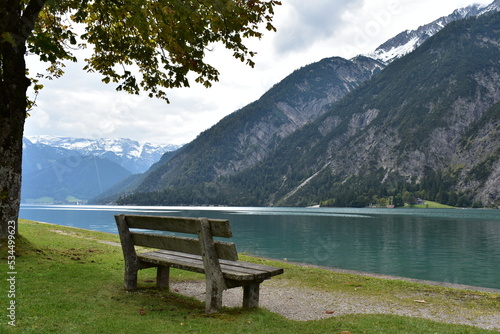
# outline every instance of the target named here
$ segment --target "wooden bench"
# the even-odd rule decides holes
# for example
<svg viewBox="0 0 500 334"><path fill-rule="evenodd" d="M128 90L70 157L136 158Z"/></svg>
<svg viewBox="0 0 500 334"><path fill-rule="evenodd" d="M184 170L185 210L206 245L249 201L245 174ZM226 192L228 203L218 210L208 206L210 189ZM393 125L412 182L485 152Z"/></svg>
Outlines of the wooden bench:
<svg viewBox="0 0 500 334"><path fill-rule="evenodd" d="M157 266L157 287L169 289L169 267L206 274L206 313L215 313L222 307L222 290L243 286L243 308L257 307L259 300L259 286L264 280L283 273L283 268L273 267L237 261L238 257L235 244L231 242L214 240L214 237L230 238L232 234L229 221L212 219L176 217L125 215L115 215L125 261L125 273L124 277L125 289L130 290L137 289L137 282L138 270ZM198 235L194 238L156 233L144 232L143 230L165 231L192 234ZM152 248L156 250L136 254L135 246Z"/></svg>

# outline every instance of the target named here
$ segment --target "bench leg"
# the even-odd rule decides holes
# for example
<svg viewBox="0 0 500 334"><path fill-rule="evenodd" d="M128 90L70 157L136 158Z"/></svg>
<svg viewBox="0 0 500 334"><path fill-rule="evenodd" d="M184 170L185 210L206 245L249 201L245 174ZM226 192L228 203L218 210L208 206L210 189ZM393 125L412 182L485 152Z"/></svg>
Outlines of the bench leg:
<svg viewBox="0 0 500 334"><path fill-rule="evenodd" d="M259 292L260 282L256 282L258 283L253 283L249 285L245 285L243 288L244 292L243 297L243 308L251 308L258 307L259 301Z"/></svg>
<svg viewBox="0 0 500 334"><path fill-rule="evenodd" d="M126 290L136 290L137 288L138 269L129 268L125 267L124 281L124 285Z"/></svg>
<svg viewBox="0 0 500 334"><path fill-rule="evenodd" d="M211 281L207 279L206 291L205 310L206 313L209 314L217 313L222 306L222 294L224 289L216 282Z"/></svg>
<svg viewBox="0 0 500 334"><path fill-rule="evenodd" d="M170 267L168 266L158 266L157 271L157 287L161 289L169 289L169 271Z"/></svg>

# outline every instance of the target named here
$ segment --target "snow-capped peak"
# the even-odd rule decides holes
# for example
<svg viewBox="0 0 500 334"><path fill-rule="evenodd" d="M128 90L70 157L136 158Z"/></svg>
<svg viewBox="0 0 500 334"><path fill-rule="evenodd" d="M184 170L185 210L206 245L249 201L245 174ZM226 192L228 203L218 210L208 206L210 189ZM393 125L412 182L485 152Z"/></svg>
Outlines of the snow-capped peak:
<svg viewBox="0 0 500 334"><path fill-rule="evenodd" d="M496 0L489 5L484 5L476 4L455 10L452 14L438 19L428 24L421 26L415 30L407 30L399 34L382 44L374 51L365 55L371 58L381 61L387 64L411 52L432 36L438 32L449 23L456 20L463 19L468 17L481 15L493 11L500 11L500 0Z"/></svg>

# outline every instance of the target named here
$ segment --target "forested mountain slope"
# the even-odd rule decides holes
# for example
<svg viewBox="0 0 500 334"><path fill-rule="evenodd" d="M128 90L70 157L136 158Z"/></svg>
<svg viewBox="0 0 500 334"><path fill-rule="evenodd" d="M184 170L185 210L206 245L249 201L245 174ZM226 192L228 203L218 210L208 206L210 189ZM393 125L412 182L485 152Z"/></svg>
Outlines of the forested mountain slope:
<svg viewBox="0 0 500 334"><path fill-rule="evenodd" d="M199 140L188 145L140 187L141 193L123 198L119 203L150 204L297 205L323 204L341 206L364 206L388 198L416 196L461 206L470 206L473 202L489 205L499 204L500 157L500 16L499 12L451 23L410 54L391 63L387 68L337 103L329 105L324 98L329 95L314 84L323 80L300 71L303 84L294 83L295 92L286 87L289 77L275 87L274 91L248 107L253 112L232 114L212 129L200 135ZM309 101L321 100L326 101L312 118L302 114ZM280 107L280 99L272 96L290 96L287 108ZM303 90L304 98L295 94ZM282 130L268 132L272 127ZM274 133L270 139L266 133ZM332 84L330 92L336 89Z"/></svg>

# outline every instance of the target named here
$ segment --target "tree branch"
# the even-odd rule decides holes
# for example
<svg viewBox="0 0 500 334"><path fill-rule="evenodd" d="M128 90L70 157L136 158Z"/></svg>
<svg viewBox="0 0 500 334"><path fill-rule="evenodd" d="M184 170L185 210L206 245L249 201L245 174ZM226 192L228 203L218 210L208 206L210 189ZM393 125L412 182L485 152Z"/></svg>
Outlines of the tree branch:
<svg viewBox="0 0 500 334"><path fill-rule="evenodd" d="M33 30L39 14L45 5L46 0L31 0L24 10L21 19L22 25L20 31L22 38L26 39L30 36Z"/></svg>

